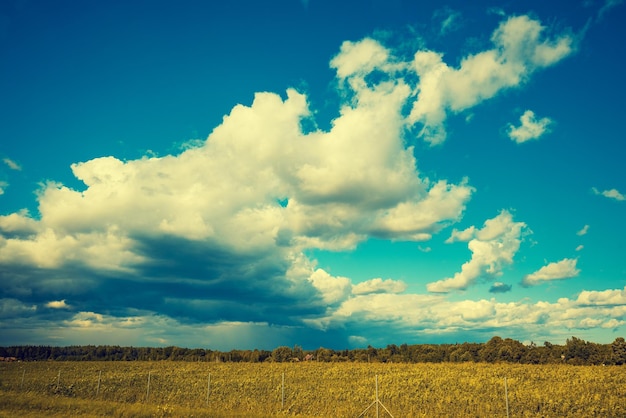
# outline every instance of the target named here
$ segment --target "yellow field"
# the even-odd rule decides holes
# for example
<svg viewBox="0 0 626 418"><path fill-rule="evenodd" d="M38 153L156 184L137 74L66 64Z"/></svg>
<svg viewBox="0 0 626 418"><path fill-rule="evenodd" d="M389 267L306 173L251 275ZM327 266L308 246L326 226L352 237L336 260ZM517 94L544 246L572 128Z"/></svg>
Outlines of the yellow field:
<svg viewBox="0 0 626 418"><path fill-rule="evenodd" d="M357 417L375 401L376 379L378 375L379 399L394 417L506 417L505 378L507 382L510 417L626 417L626 386L624 382L625 368L618 366L520 365L467 363L457 364L303 363L201 363L179 362L33 362L0 364L0 416L105 416L150 417L155 416L266 417L286 415L304 417ZM376 417L376 407L372 406L364 416ZM379 416L388 416L381 406Z"/></svg>

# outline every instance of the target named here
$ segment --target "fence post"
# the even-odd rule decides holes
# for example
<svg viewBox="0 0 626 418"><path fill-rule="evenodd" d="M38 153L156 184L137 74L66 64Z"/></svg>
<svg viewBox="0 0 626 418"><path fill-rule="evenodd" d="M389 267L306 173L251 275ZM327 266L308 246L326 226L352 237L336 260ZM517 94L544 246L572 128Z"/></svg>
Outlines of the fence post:
<svg viewBox="0 0 626 418"><path fill-rule="evenodd" d="M206 406L208 406L209 402L210 391L211 375L209 372L208 378L207 389Z"/></svg>
<svg viewBox="0 0 626 418"><path fill-rule="evenodd" d="M57 384L56 389L58 392L60 385L60 378L61 370L59 370L57 378Z"/></svg>
<svg viewBox="0 0 626 418"><path fill-rule="evenodd" d="M100 369L99 374L97 387L96 394L96 398L99 394L99 392L101 381L101 371Z"/></svg>
<svg viewBox="0 0 626 418"><path fill-rule="evenodd" d="M281 401L281 410L285 409L284 408L285 388L285 375L283 371L282 376L282 382Z"/></svg>
<svg viewBox="0 0 626 418"><path fill-rule="evenodd" d="M509 418L509 409L508 392L508 388L507 381L506 377L504 378L505 392L506 411L506 414L507 418Z"/></svg>
<svg viewBox="0 0 626 418"><path fill-rule="evenodd" d="M376 388L375 390L376 398L376 417L379 418L379 406L380 400L379 402L378 387L378 375L377 374L375 380L376 384Z"/></svg>
<svg viewBox="0 0 626 418"><path fill-rule="evenodd" d="M149 400L150 388L150 384L151 372L149 372L147 385L146 402L146 404Z"/></svg>

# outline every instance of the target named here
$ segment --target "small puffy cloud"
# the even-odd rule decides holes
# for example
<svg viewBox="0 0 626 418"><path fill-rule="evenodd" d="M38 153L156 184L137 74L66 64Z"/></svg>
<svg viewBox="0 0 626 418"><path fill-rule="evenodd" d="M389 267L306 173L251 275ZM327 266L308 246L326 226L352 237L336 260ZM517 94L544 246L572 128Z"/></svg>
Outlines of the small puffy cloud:
<svg viewBox="0 0 626 418"><path fill-rule="evenodd" d="M71 306L67 304L65 300L61 300L59 301L51 301L45 304L46 307L53 309L69 309L70 307Z"/></svg>
<svg viewBox="0 0 626 418"><path fill-rule="evenodd" d="M577 263L577 259L572 259L566 258L560 261L547 264L549 265L544 266L537 271L524 277L522 284L524 286L534 286L546 282L556 280L566 279L578 276L580 270L576 267Z"/></svg>
<svg viewBox="0 0 626 418"><path fill-rule="evenodd" d="M581 230L577 231L577 233L575 233L579 236L583 236L587 234L589 229L589 225L585 225Z"/></svg>
<svg viewBox="0 0 626 418"><path fill-rule="evenodd" d="M14 161L10 159L5 157L3 160L4 164L10 168L12 170L21 171L22 169L21 165Z"/></svg>
<svg viewBox="0 0 626 418"><path fill-rule="evenodd" d="M527 225L523 222L514 222L511 214L507 211L502 211L499 215L486 221L480 230L473 226L463 231L453 230L451 237L445 242L468 241L468 247L472 253L472 259L462 265L461 270L452 277L427 284L428 292L445 293L455 290L464 290L471 286L480 278L498 277L501 273L504 266L513 263L513 257L518 251L521 241L522 232Z"/></svg>
<svg viewBox="0 0 626 418"><path fill-rule="evenodd" d="M492 293L505 293L511 291L512 287L513 286L500 282L496 282L490 287L489 292Z"/></svg>
<svg viewBox="0 0 626 418"><path fill-rule="evenodd" d="M577 252L582 250L584 249L584 245L580 244L582 245L578 245L575 249L576 252L577 250Z"/></svg>
<svg viewBox="0 0 626 418"><path fill-rule="evenodd" d="M4 181L0 181L0 195L2 195L4 194L6 189L9 185L8 183Z"/></svg>
<svg viewBox="0 0 626 418"><path fill-rule="evenodd" d="M331 67L336 69L337 75L340 79L345 79L351 76L358 75L365 75L378 68L382 69L389 67L389 61L390 52L377 41L370 38L366 38L357 42L345 41L341 46L340 52L330 63Z"/></svg>
<svg viewBox="0 0 626 418"><path fill-rule="evenodd" d="M519 144L530 140L537 139L548 132L549 126L552 122L549 118L545 117L540 119L536 119L534 112L530 110L526 110L520 118L520 126L509 125L507 133L510 139Z"/></svg>
<svg viewBox="0 0 626 418"><path fill-rule="evenodd" d="M619 201L623 201L626 200L626 196L620 192L616 189L613 189L601 191L593 186L592 191L592 192L597 195L601 195L605 197Z"/></svg>
<svg viewBox="0 0 626 418"><path fill-rule="evenodd" d="M357 295L362 295L376 293L401 293L406 290L407 286L404 282L390 279L384 280L380 278L375 278L352 286L352 294Z"/></svg>

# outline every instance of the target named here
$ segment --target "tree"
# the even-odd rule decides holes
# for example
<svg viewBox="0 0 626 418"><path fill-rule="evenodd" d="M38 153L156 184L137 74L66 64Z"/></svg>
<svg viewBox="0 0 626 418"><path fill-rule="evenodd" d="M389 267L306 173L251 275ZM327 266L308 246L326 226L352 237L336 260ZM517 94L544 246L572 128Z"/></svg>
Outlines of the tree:
<svg viewBox="0 0 626 418"><path fill-rule="evenodd" d="M293 357L293 353L291 348L286 346L282 346L273 350L271 356L274 362L284 362L289 361Z"/></svg>
<svg viewBox="0 0 626 418"><path fill-rule="evenodd" d="M623 337L619 337L611 344L612 356L612 360L614 364L618 365L622 365L626 364L626 342Z"/></svg>
<svg viewBox="0 0 626 418"><path fill-rule="evenodd" d="M292 353L292 357L295 358L297 358L299 360L303 360L304 358L304 353L302 347L296 344L293 349Z"/></svg>

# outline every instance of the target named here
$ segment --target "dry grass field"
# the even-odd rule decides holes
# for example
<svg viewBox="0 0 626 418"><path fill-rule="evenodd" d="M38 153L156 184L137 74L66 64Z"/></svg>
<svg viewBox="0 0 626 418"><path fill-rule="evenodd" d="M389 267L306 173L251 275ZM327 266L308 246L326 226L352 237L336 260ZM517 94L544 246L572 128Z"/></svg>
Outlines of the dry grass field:
<svg viewBox="0 0 626 418"><path fill-rule="evenodd" d="M0 364L0 417L83 416L162 417L270 417L287 416L310 417L357 417L375 401L376 380L378 380L379 400L395 417L507 417L506 379L510 417L626 417L626 385L624 381L625 368L617 366L526 365L467 363L458 364L301 363L200 363L163 361L157 362L17 362ZM363 416L376 417L376 408L372 407ZM380 407L379 416L390 416Z"/></svg>

